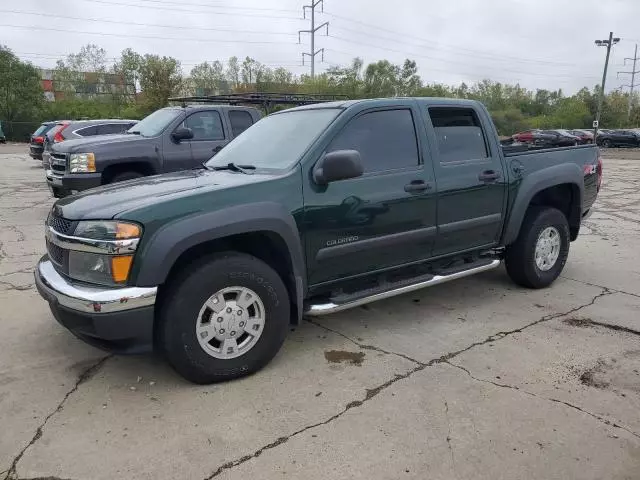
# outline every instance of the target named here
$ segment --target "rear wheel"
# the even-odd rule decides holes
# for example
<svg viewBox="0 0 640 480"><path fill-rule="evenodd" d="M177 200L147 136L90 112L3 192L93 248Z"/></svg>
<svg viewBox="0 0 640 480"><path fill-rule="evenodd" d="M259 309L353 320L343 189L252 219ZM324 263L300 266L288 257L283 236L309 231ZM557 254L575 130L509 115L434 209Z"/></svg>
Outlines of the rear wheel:
<svg viewBox="0 0 640 480"><path fill-rule="evenodd" d="M285 338L289 323L289 300L286 288L278 274L267 264L252 256L233 252L223 252L201 260L184 269L173 281L163 297L167 299L160 307L160 339L161 345L170 363L178 373L190 381L203 384L227 380L253 373L267 364L279 350Z"/></svg>
<svg viewBox="0 0 640 480"><path fill-rule="evenodd" d="M518 238L514 243L506 248L505 264L508 274L515 283L528 288L543 288L550 285L562 272L568 256L570 239L568 222L564 214L557 209L549 207L531 207L525 216Z"/></svg>
<svg viewBox="0 0 640 480"><path fill-rule="evenodd" d="M606 139L602 141L602 146L606 148L610 148L611 146L611 141L607 139Z"/></svg>

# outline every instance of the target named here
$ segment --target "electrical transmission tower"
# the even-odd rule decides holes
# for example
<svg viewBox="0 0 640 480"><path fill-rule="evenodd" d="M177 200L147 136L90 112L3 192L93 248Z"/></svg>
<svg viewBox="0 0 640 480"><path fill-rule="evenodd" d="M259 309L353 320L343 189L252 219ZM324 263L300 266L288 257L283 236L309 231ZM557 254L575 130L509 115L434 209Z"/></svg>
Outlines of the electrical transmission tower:
<svg viewBox="0 0 640 480"><path fill-rule="evenodd" d="M329 22L325 22L317 26L315 24L315 11L317 6L320 4L323 12L323 0L312 0L310 5L303 5L303 18L306 18L306 13L307 9L310 9L311 25L309 30L301 30L298 32L299 36L299 44L300 42L300 37L301 33L310 33L310 49L309 53L306 52L302 53L303 66L305 56L310 57L311 67L311 77L313 80L315 73L315 58L320 52L322 55L322 60L324 60L324 48L321 48L315 51L315 33L322 28L325 27L328 35Z"/></svg>
<svg viewBox="0 0 640 480"><path fill-rule="evenodd" d="M630 120L633 101L633 95L635 84L635 77L636 73L640 73L640 70L636 70L636 64L640 57L638 57L638 45L636 44L633 58L624 58L624 64L626 65L627 60L633 61L633 67L631 71L621 71L617 72L619 77L620 74L631 74L631 81L630 85L624 85L624 87L629 87L629 92L628 111L627 120Z"/></svg>

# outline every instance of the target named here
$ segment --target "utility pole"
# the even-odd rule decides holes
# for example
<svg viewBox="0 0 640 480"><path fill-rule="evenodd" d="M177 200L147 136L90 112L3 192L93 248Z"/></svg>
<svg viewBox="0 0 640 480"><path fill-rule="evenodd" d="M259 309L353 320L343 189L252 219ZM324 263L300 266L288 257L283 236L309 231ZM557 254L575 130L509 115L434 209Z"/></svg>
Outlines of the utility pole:
<svg viewBox="0 0 640 480"><path fill-rule="evenodd" d="M598 46L606 46L607 50L602 80L600 88L600 92L596 117L596 121L594 123L594 143L596 142L602 108L605 92L605 85L610 54L612 46L620 41L619 37L613 38L613 32L610 32L608 40L595 40L595 44Z"/></svg>
<svg viewBox="0 0 640 480"><path fill-rule="evenodd" d="M630 120L633 101L633 95L635 84L635 74L640 72L640 70L636 70L636 66L637 60L640 60L638 56L638 45L636 44L633 58L626 57L624 60L624 66L627 60L633 61L633 67L631 71L620 71L616 74L631 74L631 83L629 86L630 89L629 94L628 110L627 121Z"/></svg>
<svg viewBox="0 0 640 480"><path fill-rule="evenodd" d="M306 19L306 13L307 9L310 9L311 21L311 26L309 30L301 30L298 32L299 36L299 44L300 42L300 37L301 33L310 33L310 53L302 52L302 61L304 66L304 57L309 55L311 64L311 78L313 79L315 75L315 58L317 54L322 53L322 60L324 60L324 47L315 51L315 33L322 28L325 27L328 35L328 30L329 22L325 22L316 27L315 22L315 11L317 6L320 4L323 12L323 0L312 0L311 5L303 5L303 18Z"/></svg>

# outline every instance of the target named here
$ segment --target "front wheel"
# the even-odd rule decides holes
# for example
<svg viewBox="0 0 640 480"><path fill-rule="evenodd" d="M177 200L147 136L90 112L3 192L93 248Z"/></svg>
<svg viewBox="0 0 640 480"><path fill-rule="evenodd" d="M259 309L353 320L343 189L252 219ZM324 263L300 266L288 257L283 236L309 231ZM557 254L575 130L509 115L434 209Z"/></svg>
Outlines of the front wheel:
<svg viewBox="0 0 640 480"><path fill-rule="evenodd" d="M602 146L605 148L609 148L611 147L611 143L610 140L606 139L602 141Z"/></svg>
<svg viewBox="0 0 640 480"><path fill-rule="evenodd" d="M284 340L288 328L290 307L287 290L279 275L267 264L252 256L234 252L223 252L200 260L186 267L171 281L168 289L163 296L165 300L160 309L160 342L169 362L180 375L193 382L203 384L232 379L252 373L263 367L276 355Z"/></svg>
<svg viewBox="0 0 640 480"><path fill-rule="evenodd" d="M543 288L549 286L561 273L568 257L570 238L568 222L564 214L557 209L549 207L530 207L525 217L518 237L514 243L507 247L505 261L507 271L512 280L519 285L529 288Z"/></svg>

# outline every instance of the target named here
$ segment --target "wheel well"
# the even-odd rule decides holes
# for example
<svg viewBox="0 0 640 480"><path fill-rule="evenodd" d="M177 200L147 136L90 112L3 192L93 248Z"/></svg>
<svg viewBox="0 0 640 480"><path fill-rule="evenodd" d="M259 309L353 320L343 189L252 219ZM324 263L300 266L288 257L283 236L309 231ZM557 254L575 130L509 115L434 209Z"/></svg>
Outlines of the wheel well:
<svg viewBox="0 0 640 480"><path fill-rule="evenodd" d="M577 185L569 183L565 183L544 189L537 193L530 202L530 206L548 206L553 207L561 211L565 216L569 225L570 231L570 237L572 241L576 239L580 228L581 212L581 204L580 191Z"/></svg>
<svg viewBox="0 0 640 480"><path fill-rule="evenodd" d="M124 163L108 166L104 171L102 175L102 183L105 184L109 183L116 175L127 172L136 172L142 175L147 176L155 174L153 167L146 163L142 162L131 162L129 163Z"/></svg>
<svg viewBox="0 0 640 480"><path fill-rule="evenodd" d="M214 252L231 250L248 254L260 259L276 271L283 281L288 292L291 305L291 323L298 323L296 285L292 261L286 243L282 237L276 233L267 231L258 231L256 232L244 233L210 241L191 247L181 254L171 268L167 277L167 281L159 287L161 291L178 272L196 262L201 258Z"/></svg>

